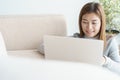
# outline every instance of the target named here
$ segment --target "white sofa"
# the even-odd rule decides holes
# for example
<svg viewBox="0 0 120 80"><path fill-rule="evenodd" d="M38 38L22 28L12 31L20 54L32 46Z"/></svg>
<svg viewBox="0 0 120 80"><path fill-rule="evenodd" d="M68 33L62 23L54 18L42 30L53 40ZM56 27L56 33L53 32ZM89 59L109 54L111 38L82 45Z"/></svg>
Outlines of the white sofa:
<svg viewBox="0 0 120 80"><path fill-rule="evenodd" d="M109 70L104 69L100 67L98 67L91 65L80 63L65 62L59 61L49 61L34 59L19 58L15 58L11 57L7 58L2 58L1 56L0 61L0 80L120 80L120 77L117 75L108 71Z"/></svg>
<svg viewBox="0 0 120 80"><path fill-rule="evenodd" d="M6 47L8 56L24 57L29 58L39 59L43 59L44 57L43 55L39 53L37 49L41 42L42 42L44 34L45 35L54 35L65 36L66 34L66 24L65 17L62 15L1 15L0 18L0 32L2 33Z"/></svg>
<svg viewBox="0 0 120 80"><path fill-rule="evenodd" d="M4 45L4 41L5 42L5 46L2 47L5 49L0 48L4 53L7 49L7 53L6 54L10 57L4 57L4 55L1 50L0 52L3 54L3 57L0 57L0 80L82 80L107 80L120 80L120 77L117 75L112 73L107 70L100 67L87 64L79 63L56 61L44 60L44 55L40 54L37 49L40 44L42 41L44 35L53 35L66 36L66 22L64 16L60 15L14 15L6 16L2 15L4 16L0 16L0 31L2 35L0 36L1 44L0 46ZM3 36L4 40L2 38ZM5 48L6 45L6 49Z"/></svg>
<svg viewBox="0 0 120 80"><path fill-rule="evenodd" d="M1 40L6 43L5 44L7 52L7 55L10 56L22 57L38 59L42 59L44 58L44 54L43 56L38 50L38 46L39 47L43 39L43 36L46 35L53 35L66 36L67 30L66 31L66 26L67 26L65 17L62 15L1 15L0 18L0 31L5 41ZM119 37L120 35L118 35L117 40L118 43L119 41ZM0 48L0 49L4 50L1 48Z"/></svg>

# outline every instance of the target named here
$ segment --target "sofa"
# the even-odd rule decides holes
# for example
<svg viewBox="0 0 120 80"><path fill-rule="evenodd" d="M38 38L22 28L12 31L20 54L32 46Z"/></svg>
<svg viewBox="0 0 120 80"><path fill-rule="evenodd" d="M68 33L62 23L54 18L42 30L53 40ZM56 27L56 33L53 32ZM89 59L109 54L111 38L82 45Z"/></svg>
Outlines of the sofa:
<svg viewBox="0 0 120 80"><path fill-rule="evenodd" d="M39 48L40 43L42 43L44 35L54 35L65 36L66 34L66 24L65 17L62 15L54 15L50 14L52 15L1 15L0 18L0 31L4 40L8 56L23 57L34 59L42 59L44 58L44 54L43 56L38 50L38 46Z"/></svg>
<svg viewBox="0 0 120 80"><path fill-rule="evenodd" d="M8 58L4 57L5 58L1 57L0 60L0 80L120 80L120 76L108 71L109 70L103 69L103 68L92 65L82 63L68 62L47 60L43 60L23 58L19 58L11 56L11 57Z"/></svg>
<svg viewBox="0 0 120 80"><path fill-rule="evenodd" d="M43 59L44 57L44 56L40 51L39 49L40 45L43 41L44 34L45 35L51 35L66 36L67 34L67 25L66 21L65 16L61 15L51 15L53 14L44 15L40 14L42 15L1 15L0 18L0 35L3 37L2 42L6 44L3 46L7 48L5 49L0 48L2 49L0 50L5 52L5 54L1 54L3 55L7 55L11 56L22 57L38 59ZM116 38L119 45L119 39L120 35L117 35ZM1 40L1 36L0 38ZM3 45L2 43L1 45ZM6 52L5 51L6 49Z"/></svg>
<svg viewBox="0 0 120 80"><path fill-rule="evenodd" d="M66 21L64 16L62 15L1 15L0 18L0 80L82 80L108 80L120 80L120 77L117 75L111 72L106 69L101 68L103 67L88 64L75 62L60 61L50 60L46 60L44 59L44 55L39 52L38 49L38 48L43 41L44 34L45 35L51 35L66 36L67 31L66 30Z"/></svg>

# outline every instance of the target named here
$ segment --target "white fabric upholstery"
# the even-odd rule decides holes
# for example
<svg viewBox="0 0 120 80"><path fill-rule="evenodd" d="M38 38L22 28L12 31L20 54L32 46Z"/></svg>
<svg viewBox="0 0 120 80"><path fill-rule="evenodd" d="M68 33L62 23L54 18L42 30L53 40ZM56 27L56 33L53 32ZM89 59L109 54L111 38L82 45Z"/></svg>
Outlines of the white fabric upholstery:
<svg viewBox="0 0 120 80"><path fill-rule="evenodd" d="M65 36L66 34L66 23L65 19L63 15L1 15L0 18L0 31L3 35L5 44L6 44L6 48L8 52L8 55L19 56L19 57L30 56L28 57L34 58L34 57L38 58L37 56L39 55L36 55L41 53L34 51L36 49L37 51L38 46L39 46L43 39L43 36L46 35L54 35ZM43 56L42 54L38 57L42 58ZM29 55L28 55L28 51L26 55L26 50L29 51ZM1 44L3 41L2 39L2 41ZM1 36L0 38L1 40ZM40 57L41 55L42 57Z"/></svg>
<svg viewBox="0 0 120 80"><path fill-rule="evenodd" d="M26 50L36 49L38 47L42 40L43 36L48 34L53 35L58 35L62 36L66 35L66 24L65 19L63 15L11 15L7 16L1 15L0 18L0 32L3 33L3 34L5 41L7 49L8 50L24 50L28 49Z"/></svg>
<svg viewBox="0 0 120 80"><path fill-rule="evenodd" d="M9 57L5 58L1 57L0 60L0 80L82 80L99 80L97 79L104 80L120 80L120 78L116 75L100 68L98 68L98 67L85 64L74 63L64 62L53 61L41 60L45 58L44 57L41 53L41 55L39 55L40 53L36 50L38 46L42 41L43 36L47 34L54 35L66 36L66 25L65 21L64 16L60 15L36 15L20 15L22 16L18 15L14 16L12 15L10 16L0 16L0 32L3 34L4 40L2 40L2 43L5 39L5 42ZM27 58L32 58L32 60L30 59ZM0 38L1 39L2 39L1 35ZM4 50L6 49L1 49ZM33 59L34 57L34 61Z"/></svg>
<svg viewBox="0 0 120 80"><path fill-rule="evenodd" d="M0 80L120 80L120 78L119 76L112 73L105 69L105 71L103 68L91 65L80 63L64 62L56 61L40 60L35 60L20 58L8 57L10 58L0 58Z"/></svg>
<svg viewBox="0 0 120 80"><path fill-rule="evenodd" d="M0 33L0 57L3 56L7 56L6 46L4 40L4 39L1 32Z"/></svg>
<svg viewBox="0 0 120 80"><path fill-rule="evenodd" d="M37 50L15 50L13 51L8 51L8 56L13 56L19 58L24 58L37 59L44 59L44 55L40 54Z"/></svg>

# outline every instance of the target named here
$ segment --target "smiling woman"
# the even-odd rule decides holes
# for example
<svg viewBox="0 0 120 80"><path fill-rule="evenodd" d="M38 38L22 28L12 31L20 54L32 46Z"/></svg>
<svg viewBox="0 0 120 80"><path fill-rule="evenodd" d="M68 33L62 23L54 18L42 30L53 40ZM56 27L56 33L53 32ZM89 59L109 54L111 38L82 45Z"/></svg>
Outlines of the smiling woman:
<svg viewBox="0 0 120 80"><path fill-rule="evenodd" d="M79 27L80 35L78 32L77 34L75 33L72 37L78 38L82 38L91 39L103 40L104 44L104 48L103 55L101 63L103 63L103 65L102 66L110 70L111 71L112 71L119 74L120 76L120 58L118 45L114 37L113 38L105 39L107 38L105 30L106 25L105 14L103 8L100 4L101 3L94 2L90 2L86 4L85 4L81 10L80 12L79 19ZM88 56L87 54L85 58L87 59L87 55ZM41 46L44 47L44 46L45 45ZM44 51L45 50L41 51L44 52ZM45 48L40 48L43 49ZM90 52L89 54L91 54Z"/></svg>
<svg viewBox="0 0 120 80"><path fill-rule="evenodd" d="M103 58L103 67L107 68L112 71L117 73L120 74L120 69L119 71L120 65L120 60L119 49L116 41L114 37L113 38L105 39L107 38L106 35L105 28L106 30L106 20L104 10L100 3L94 2L90 2L86 4L85 4L81 10L80 12L79 19L79 24L80 34L76 36L79 38L95 39L102 40L104 41L104 45Z"/></svg>

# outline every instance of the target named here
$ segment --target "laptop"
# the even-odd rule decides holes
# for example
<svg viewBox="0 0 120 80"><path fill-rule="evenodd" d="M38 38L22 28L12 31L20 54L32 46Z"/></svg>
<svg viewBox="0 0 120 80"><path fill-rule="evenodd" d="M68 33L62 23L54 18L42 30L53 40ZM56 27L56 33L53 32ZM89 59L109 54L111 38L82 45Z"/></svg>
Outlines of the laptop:
<svg viewBox="0 0 120 80"><path fill-rule="evenodd" d="M90 64L101 65L101 61L103 54L103 41L101 40L86 39L82 38L67 37L59 36L46 35L45 37L44 35L44 45L45 55L45 59L54 60L70 61L79 62L86 63Z"/></svg>

